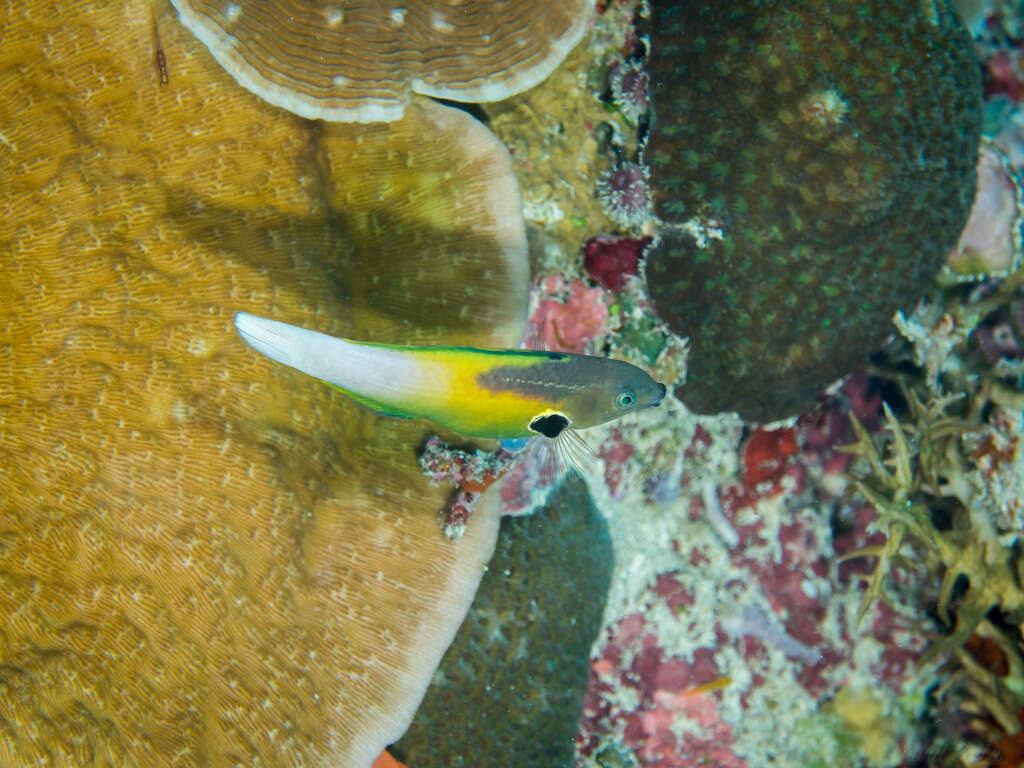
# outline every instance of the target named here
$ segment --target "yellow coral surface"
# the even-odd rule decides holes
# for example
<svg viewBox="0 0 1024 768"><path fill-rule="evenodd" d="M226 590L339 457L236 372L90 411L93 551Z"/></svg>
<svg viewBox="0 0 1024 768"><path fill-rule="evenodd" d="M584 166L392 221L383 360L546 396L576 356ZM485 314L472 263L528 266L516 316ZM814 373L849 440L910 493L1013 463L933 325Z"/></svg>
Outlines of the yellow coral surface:
<svg viewBox="0 0 1024 768"><path fill-rule="evenodd" d="M437 164L454 171L472 164L447 142L425 141L429 120L396 144L384 133L323 141L322 128L281 111L239 88L178 22L166 2L119 3L14 2L0 14L0 421L0 764L74 766L369 765L385 742L398 736L466 609L496 534L493 510L482 510L457 543L441 537L436 516L445 492L430 487L415 465L424 425L375 417L317 382L253 353L233 333L232 315L241 309L334 333L385 336L406 328L407 338L514 344L524 293L506 282L521 271L505 223L465 214L474 185L455 180L439 191L451 218L404 214L362 231L358 208L337 209L347 173L361 179L372 168ZM432 261L468 230L481 230L470 292L461 273L411 270L407 242L419 243L415 258ZM372 288L400 303L383 317L359 309ZM390 188L399 210L423 189ZM397 288L385 279L393 256L405 281ZM396 242L394 253L368 253L366 247ZM405 294L434 296L432 302L397 301Z"/></svg>

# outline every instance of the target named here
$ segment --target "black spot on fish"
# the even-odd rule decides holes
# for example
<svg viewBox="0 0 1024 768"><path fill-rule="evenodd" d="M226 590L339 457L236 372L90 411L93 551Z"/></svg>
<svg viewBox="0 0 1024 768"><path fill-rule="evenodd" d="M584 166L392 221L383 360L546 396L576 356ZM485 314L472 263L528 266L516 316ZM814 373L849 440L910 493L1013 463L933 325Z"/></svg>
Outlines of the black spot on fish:
<svg viewBox="0 0 1024 768"><path fill-rule="evenodd" d="M532 431L536 432L548 438L556 438L569 424L569 419L561 413L549 413L544 415L536 417L530 422L529 427Z"/></svg>

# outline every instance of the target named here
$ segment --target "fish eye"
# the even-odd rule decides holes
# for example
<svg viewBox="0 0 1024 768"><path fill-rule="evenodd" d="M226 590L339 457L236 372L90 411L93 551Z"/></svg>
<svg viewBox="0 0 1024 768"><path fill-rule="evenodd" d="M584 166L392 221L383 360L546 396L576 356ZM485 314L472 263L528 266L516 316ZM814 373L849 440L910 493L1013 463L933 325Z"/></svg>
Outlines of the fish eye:
<svg viewBox="0 0 1024 768"><path fill-rule="evenodd" d="M636 397L634 393L630 391L626 391L619 394L616 399L616 405L620 408L628 408L633 406L636 401Z"/></svg>

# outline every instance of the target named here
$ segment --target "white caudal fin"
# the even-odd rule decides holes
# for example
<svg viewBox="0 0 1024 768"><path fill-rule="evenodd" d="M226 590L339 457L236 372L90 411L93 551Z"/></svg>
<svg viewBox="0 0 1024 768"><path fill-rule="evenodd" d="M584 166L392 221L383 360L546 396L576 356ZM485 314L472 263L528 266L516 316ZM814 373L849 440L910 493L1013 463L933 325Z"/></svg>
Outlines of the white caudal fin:
<svg viewBox="0 0 1024 768"><path fill-rule="evenodd" d="M402 351L370 344L356 343L299 327L238 311L235 317L234 325L246 343L254 349L267 357L356 394L383 401L407 395L409 386L417 381L415 361Z"/></svg>
<svg viewBox="0 0 1024 768"><path fill-rule="evenodd" d="M309 344L297 344L296 340L301 334L306 342L311 341L309 337L319 334L282 323L239 311L234 318L234 325L247 344L260 353L277 361L305 371L303 359L305 355L299 353Z"/></svg>

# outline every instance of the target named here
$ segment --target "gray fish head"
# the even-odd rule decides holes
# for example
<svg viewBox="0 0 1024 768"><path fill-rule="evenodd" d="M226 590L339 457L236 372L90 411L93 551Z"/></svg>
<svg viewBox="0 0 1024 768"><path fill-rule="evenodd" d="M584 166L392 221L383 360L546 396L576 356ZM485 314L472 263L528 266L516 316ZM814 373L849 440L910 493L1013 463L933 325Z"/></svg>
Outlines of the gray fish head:
<svg viewBox="0 0 1024 768"><path fill-rule="evenodd" d="M626 362L601 358L581 357L573 361L575 380L579 386L574 395L566 398L566 410L572 418L574 426L583 427L590 426L613 420L633 411L659 405L667 394L667 386L655 380L643 370Z"/></svg>
<svg viewBox="0 0 1024 768"><path fill-rule="evenodd" d="M652 407L660 405L662 401L667 393L667 389L664 384L654 381L658 389L655 397L643 407Z"/></svg>

